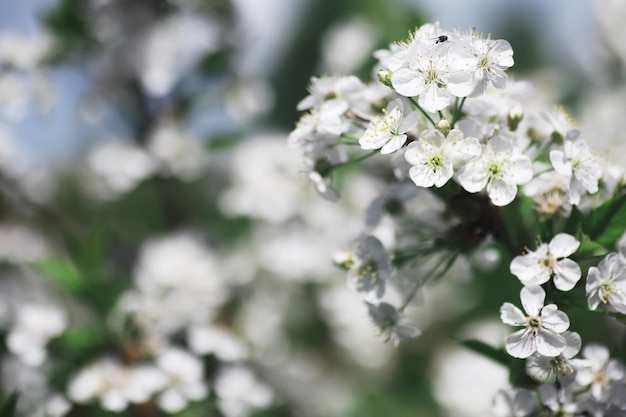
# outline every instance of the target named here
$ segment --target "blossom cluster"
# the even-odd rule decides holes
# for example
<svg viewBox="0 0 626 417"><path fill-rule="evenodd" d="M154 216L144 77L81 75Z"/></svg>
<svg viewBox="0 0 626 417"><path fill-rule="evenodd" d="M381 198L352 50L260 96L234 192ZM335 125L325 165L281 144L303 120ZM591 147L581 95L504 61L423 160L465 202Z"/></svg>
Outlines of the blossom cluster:
<svg viewBox="0 0 626 417"><path fill-rule="evenodd" d="M493 241L505 248L511 258L509 271L523 285L520 296L524 311L507 301L502 304L499 314L504 325L523 327L505 339L505 352L512 357L526 360L526 370L537 388L533 391L512 388L498 393L494 405L495 414L525 416L541 408L555 415L623 415L626 411L626 377L623 366L603 345L589 344L582 349L583 358L576 358L583 345L581 336L570 329L569 309L575 307L623 318L626 313L626 259L624 255L624 209L626 168L609 163L594 152L574 120L563 110L529 102L532 85L508 78L506 71L514 65L512 45L470 29L449 31L431 22L413 30L408 38L375 53L378 63L368 84L353 76L325 76L312 78L308 94L297 107L305 112L288 138L288 145L300 149L308 177L323 198L338 199L340 188L335 188L335 173L347 165L362 164L384 180L386 189L367 209L365 230L333 260L347 271L347 285L367 304L372 319L385 337L397 345L402 338L415 338L422 330L403 315L426 285L445 275L462 259L471 258L486 242ZM439 200L428 214L415 209L414 204L428 205L421 190L427 190ZM380 223L386 213L395 222L391 232ZM505 214L519 216L513 223Z"/></svg>

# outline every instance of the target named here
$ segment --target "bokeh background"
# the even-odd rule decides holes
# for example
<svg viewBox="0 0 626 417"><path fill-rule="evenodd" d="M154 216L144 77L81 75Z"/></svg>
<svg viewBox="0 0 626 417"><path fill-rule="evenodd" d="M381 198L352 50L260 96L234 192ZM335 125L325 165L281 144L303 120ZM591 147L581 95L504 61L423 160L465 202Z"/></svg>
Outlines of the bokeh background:
<svg viewBox="0 0 626 417"><path fill-rule="evenodd" d="M17 415L86 416L304 416L488 416L493 393L507 384L507 370L456 343L466 337L501 345L505 332L496 315L503 300L518 300L519 283L508 279L508 260L499 247L486 245L475 258L460 262L436 286L426 288L410 314L425 334L396 348L378 336L363 304L345 287L345 274L331 260L363 228L364 210L383 191L380 182L355 170L346 172L340 202L325 202L302 177L299 156L285 141L300 116L296 108L312 76L350 74L370 79L374 50L406 37L411 28L436 20L446 29L472 27L513 44L515 65L509 76L534 81L536 101L561 105L576 118L597 150L618 159L624 152L626 93L624 83L626 9L619 0L576 1L428 0L25 0L0 2L0 342L2 399L18 391ZM583 314L577 329L586 341L600 340L612 324L585 327Z"/></svg>

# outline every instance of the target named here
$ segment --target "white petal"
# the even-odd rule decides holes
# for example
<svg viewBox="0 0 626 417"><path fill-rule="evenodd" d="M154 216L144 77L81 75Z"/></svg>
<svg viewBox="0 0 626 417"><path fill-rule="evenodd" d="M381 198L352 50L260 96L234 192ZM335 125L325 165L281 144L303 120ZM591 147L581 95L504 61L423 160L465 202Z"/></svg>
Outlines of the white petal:
<svg viewBox="0 0 626 417"><path fill-rule="evenodd" d="M524 155L518 155L516 156L512 156L508 161L506 165L506 171L503 180L509 182L520 185L528 183L532 179L533 173L531 159Z"/></svg>
<svg viewBox="0 0 626 417"><path fill-rule="evenodd" d="M445 108L450 104L450 95L448 91L444 89L439 87L436 83L432 83L427 84L425 90L419 96L418 103L426 110L432 112L436 112Z"/></svg>
<svg viewBox="0 0 626 417"><path fill-rule="evenodd" d="M569 319L566 314L562 311L558 310L558 308L555 304L551 304L544 307L541 312L542 326L546 329L557 333L561 333L565 331L569 328L570 323Z"/></svg>
<svg viewBox="0 0 626 417"><path fill-rule="evenodd" d="M458 180L462 187L467 191L471 193L475 193L481 191L487 183L488 177L483 165L477 162L471 162L471 163L464 165L460 170L458 174Z"/></svg>
<svg viewBox="0 0 626 417"><path fill-rule="evenodd" d="M398 130L400 133L404 133L410 130L416 126L419 121L420 116L420 112L414 111L405 116L402 121Z"/></svg>
<svg viewBox="0 0 626 417"><path fill-rule="evenodd" d="M571 165L567 159L562 151L558 150L552 150L550 153L550 160L556 172L567 177L571 177L572 173Z"/></svg>
<svg viewBox="0 0 626 417"><path fill-rule="evenodd" d="M383 146L381 150L381 154L388 154L392 153L396 151L402 147L406 141L408 135L402 134L393 137Z"/></svg>
<svg viewBox="0 0 626 417"><path fill-rule="evenodd" d="M533 252L528 253L528 254L515 257L510 265L510 271L526 286L534 286L542 284L548 281L550 277L550 271L541 264L538 256Z"/></svg>
<svg viewBox="0 0 626 417"><path fill-rule="evenodd" d="M392 86L398 93L404 96L411 97L419 95L424 91L425 87L424 81L420 74L414 70L404 67L394 72L391 77Z"/></svg>
<svg viewBox="0 0 626 417"><path fill-rule="evenodd" d="M559 233L550 241L549 246L549 252L557 258L566 257L576 252L581 243L572 236L565 233Z"/></svg>
<svg viewBox="0 0 626 417"><path fill-rule="evenodd" d="M562 291L568 291L572 289L580 279L582 274L580 266L575 262L569 259L564 259L557 262L557 264L554 268L555 275L553 279L556 288Z"/></svg>
<svg viewBox="0 0 626 417"><path fill-rule="evenodd" d="M526 322L526 318L521 310L517 307L509 302L505 302L500 309L500 316L503 323L514 326L523 326Z"/></svg>
<svg viewBox="0 0 626 417"><path fill-rule="evenodd" d="M565 339L562 335L551 332L544 329L539 329L537 337L537 352L542 355L549 357L553 357L557 356L563 352L567 344Z"/></svg>
<svg viewBox="0 0 626 417"><path fill-rule="evenodd" d="M513 333L506 338L505 345L506 351L512 356L518 358L526 358L532 355L537 350L536 339L528 329L523 329Z"/></svg>
<svg viewBox="0 0 626 417"><path fill-rule="evenodd" d="M499 180L493 180L487 184L487 192L492 202L496 206L505 206L513 201L517 193L517 187L515 184L506 182Z"/></svg>
<svg viewBox="0 0 626 417"><path fill-rule="evenodd" d="M520 294L520 298L526 312L530 316L538 316L543 306L545 298L545 291L539 286L530 286L522 288Z"/></svg>
<svg viewBox="0 0 626 417"><path fill-rule="evenodd" d="M424 187L428 188L434 185L436 180L435 171L426 164L419 164L414 166L409 170L409 174L412 181L418 186Z"/></svg>

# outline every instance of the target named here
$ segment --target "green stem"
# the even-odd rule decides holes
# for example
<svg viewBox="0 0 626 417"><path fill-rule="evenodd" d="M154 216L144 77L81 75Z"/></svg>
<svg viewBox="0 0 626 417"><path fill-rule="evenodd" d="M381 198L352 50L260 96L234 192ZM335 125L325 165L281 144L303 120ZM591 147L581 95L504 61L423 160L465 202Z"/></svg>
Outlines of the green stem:
<svg viewBox="0 0 626 417"><path fill-rule="evenodd" d="M352 159L337 164L332 166L331 170L337 169L336 168L356 163L369 158L379 153L379 149L376 149Z"/></svg>
<svg viewBox="0 0 626 417"><path fill-rule="evenodd" d="M432 118L430 116L418 103L413 97L409 97L409 99L413 104L426 118L435 128L436 124Z"/></svg>
<svg viewBox="0 0 626 417"><path fill-rule="evenodd" d="M346 132L342 133L341 133L340 137L352 140L358 141L361 139L355 135L348 133L344 133Z"/></svg>
<svg viewBox="0 0 626 417"><path fill-rule="evenodd" d="M457 254L455 253L449 253L446 255L442 256L438 263L426 274L432 277L427 279L436 279L440 277L447 272L456 258ZM425 282L418 281L412 289L408 296L406 298L402 305L398 310L401 314L407 306L408 306L419 290L423 286ZM440 267L445 264L445 268L436 274L436 272Z"/></svg>
<svg viewBox="0 0 626 417"><path fill-rule="evenodd" d="M455 101L455 110L450 126L452 130L460 117L462 109L464 105L466 98L467 97L463 97L459 105L458 102L458 97Z"/></svg>

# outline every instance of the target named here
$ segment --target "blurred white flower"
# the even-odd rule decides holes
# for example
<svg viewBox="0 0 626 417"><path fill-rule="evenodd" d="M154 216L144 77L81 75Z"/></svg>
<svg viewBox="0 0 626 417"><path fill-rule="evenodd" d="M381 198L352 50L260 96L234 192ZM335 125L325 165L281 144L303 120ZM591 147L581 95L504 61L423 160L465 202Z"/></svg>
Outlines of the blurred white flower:
<svg viewBox="0 0 626 417"><path fill-rule="evenodd" d="M129 141L113 140L101 144L91 151L87 158L88 167L95 176L104 181L106 187L103 191L105 197L107 190L110 197L115 197L120 194L128 192L134 188L142 181L152 175L155 171L157 166L153 158L141 148Z"/></svg>
<svg viewBox="0 0 626 417"><path fill-rule="evenodd" d="M171 175L183 180L192 180L197 178L202 172L206 166L208 161L208 155L202 143L194 136L190 133L185 131L173 122L164 122L157 126L156 130L152 133L147 146L148 151L161 166L162 173L166 175Z"/></svg>
<svg viewBox="0 0 626 417"><path fill-rule="evenodd" d="M251 370L242 366L229 366L221 369L216 378L215 383L215 392L218 398L218 406L221 412L227 417L244 417L249 416L254 410L265 408L271 405L274 395L271 389L266 385L259 381Z"/></svg>
<svg viewBox="0 0 626 417"><path fill-rule="evenodd" d="M177 348L168 348L163 351L155 358L155 362L159 370L163 372L167 380L164 391L159 394L158 401L159 407L163 410L171 413L175 413L184 409L187 405L188 401L201 400L205 398L208 394L208 387L204 381L203 363L200 359L181 349Z"/></svg>
<svg viewBox="0 0 626 417"><path fill-rule="evenodd" d="M219 198L219 205L223 212L232 216L241 215L264 220L274 223L282 223L296 214L300 206L303 189L297 179L297 173L300 166L298 155L295 151L284 146L286 138L280 135L269 134L250 138L235 149L231 161L232 170L231 185Z"/></svg>
<svg viewBox="0 0 626 417"><path fill-rule="evenodd" d="M371 303L375 303L383 297L387 280L391 277L393 270L390 258L380 240L371 235L362 234L351 243L346 259L340 263L348 267L347 278L348 287L362 296L364 300Z"/></svg>
<svg viewBox="0 0 626 417"><path fill-rule="evenodd" d="M134 280L137 291L127 293L120 306L123 310L135 313L138 320L148 329L169 334L179 330L194 322L204 322L212 318L216 310L228 297L228 291L217 262L215 254L199 240L188 234L174 234L145 242L140 251L134 274Z"/></svg>
<svg viewBox="0 0 626 417"><path fill-rule="evenodd" d="M228 362L246 359L249 355L247 346L238 338L228 330L212 325L195 325L189 327L187 333L187 338L190 349L195 353L199 355L214 354L218 359Z"/></svg>
<svg viewBox="0 0 626 417"><path fill-rule="evenodd" d="M19 263L26 263L44 259L52 254L52 247L45 238L39 231L24 224L12 223L0 223L0 259L10 262Z"/></svg>
<svg viewBox="0 0 626 417"><path fill-rule="evenodd" d="M171 15L153 27L146 37L144 46L137 62L140 79L147 93L152 96L161 96L169 94L175 86L205 55L214 51L219 47L221 29L217 22L189 13Z"/></svg>
<svg viewBox="0 0 626 417"><path fill-rule="evenodd" d="M151 366L130 367L110 358L102 358L82 369L70 380L67 392L68 398L77 403L87 403L98 398L101 407L108 411L119 412L127 408L129 403L144 403L155 393L163 388L166 383L166 378L159 370Z"/></svg>
<svg viewBox="0 0 626 417"><path fill-rule="evenodd" d="M494 397L492 410L495 415L499 417L524 417L529 415L535 408L535 399L530 390L511 388L509 389L498 391Z"/></svg>
<svg viewBox="0 0 626 417"><path fill-rule="evenodd" d="M55 306L49 305L23 304L18 307L14 324L7 336L6 344L9 351L18 356L22 362L30 366L41 366L47 358L46 345L50 339L62 333L67 326L67 317L65 311Z"/></svg>
<svg viewBox="0 0 626 417"><path fill-rule="evenodd" d="M334 24L325 34L322 40L322 55L323 65L329 73L333 73L346 74L358 69L369 57L376 44L378 37L374 28L366 20L356 18Z"/></svg>

